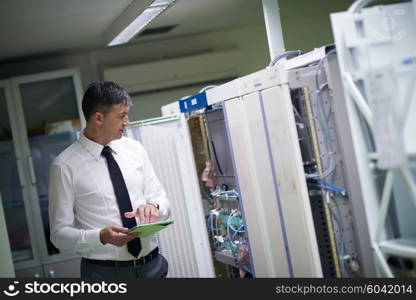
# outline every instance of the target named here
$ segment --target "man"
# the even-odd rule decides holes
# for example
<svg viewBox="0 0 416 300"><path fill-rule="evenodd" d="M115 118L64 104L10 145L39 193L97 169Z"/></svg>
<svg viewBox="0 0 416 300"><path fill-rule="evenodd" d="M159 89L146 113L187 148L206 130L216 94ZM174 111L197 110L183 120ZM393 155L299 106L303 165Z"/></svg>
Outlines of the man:
<svg viewBox="0 0 416 300"><path fill-rule="evenodd" d="M166 277L168 266L166 259L159 254L155 236L140 238L135 234L129 234L128 229L136 225L169 218L170 207L163 188L155 175L147 154L140 143L122 136L124 129L129 124L128 113L131 102L129 95L122 87L112 82L98 82L90 85L83 96L82 108L87 124L79 139L61 153L54 161L50 169L49 198L49 211L52 243L59 249L73 249L81 254L81 276L94 278L139 277Z"/></svg>

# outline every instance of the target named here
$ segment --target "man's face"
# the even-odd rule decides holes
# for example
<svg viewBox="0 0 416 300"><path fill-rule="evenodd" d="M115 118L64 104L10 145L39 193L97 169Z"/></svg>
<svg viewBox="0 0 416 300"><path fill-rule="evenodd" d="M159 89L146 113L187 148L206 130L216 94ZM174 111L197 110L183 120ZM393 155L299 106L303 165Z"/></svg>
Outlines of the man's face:
<svg viewBox="0 0 416 300"><path fill-rule="evenodd" d="M128 105L120 104L116 104L111 107L110 112L103 114L103 120L102 125L103 133L107 139L112 140L119 139L122 137L125 127L129 125L129 121L128 117L129 107Z"/></svg>

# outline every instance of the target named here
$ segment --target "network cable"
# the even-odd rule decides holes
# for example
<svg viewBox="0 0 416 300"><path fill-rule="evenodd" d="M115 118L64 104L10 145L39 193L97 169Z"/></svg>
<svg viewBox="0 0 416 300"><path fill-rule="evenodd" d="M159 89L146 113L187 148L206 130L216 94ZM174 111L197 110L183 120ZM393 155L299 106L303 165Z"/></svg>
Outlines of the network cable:
<svg viewBox="0 0 416 300"><path fill-rule="evenodd" d="M276 57L271 60L273 61L270 62L269 66L273 66L280 60L286 57L294 56L298 56L304 53L300 50L290 50L292 51L288 51L284 52Z"/></svg>
<svg viewBox="0 0 416 300"><path fill-rule="evenodd" d="M319 73L320 69L324 61L331 55L336 53L336 49L332 49L318 62L315 75L315 80L317 91L317 105L318 109L317 116L318 120L323 132L325 144L327 149L328 163L328 167L320 174L315 173L311 174L305 174L306 179L325 178L331 175L335 171L336 163L336 156L334 152L332 147L328 125L328 122L324 122L330 118L325 116L324 107L322 101L322 90L328 86L327 82L319 86L319 79L318 81Z"/></svg>

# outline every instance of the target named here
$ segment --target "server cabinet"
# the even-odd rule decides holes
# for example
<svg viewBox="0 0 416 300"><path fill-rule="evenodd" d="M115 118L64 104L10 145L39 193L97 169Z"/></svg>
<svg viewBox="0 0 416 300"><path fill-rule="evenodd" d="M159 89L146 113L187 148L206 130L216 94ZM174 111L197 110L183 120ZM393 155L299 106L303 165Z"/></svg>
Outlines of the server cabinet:
<svg viewBox="0 0 416 300"><path fill-rule="evenodd" d="M416 25L414 6L411 2L360 9L332 14L331 19L338 56L345 99L346 115L352 134L352 145L358 170L358 178L364 189L362 208L369 234L366 242L379 276L415 276L416 233L413 220L416 212L416 190L414 161L416 146L414 135L416 110L415 93L415 64L414 47L416 40L414 29Z"/></svg>

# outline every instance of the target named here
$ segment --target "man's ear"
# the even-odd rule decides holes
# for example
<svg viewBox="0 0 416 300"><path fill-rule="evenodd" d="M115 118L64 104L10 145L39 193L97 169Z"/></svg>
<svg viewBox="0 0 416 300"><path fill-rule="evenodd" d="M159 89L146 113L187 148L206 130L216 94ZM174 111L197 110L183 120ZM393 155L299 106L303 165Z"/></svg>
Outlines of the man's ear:
<svg viewBox="0 0 416 300"><path fill-rule="evenodd" d="M96 112L92 115L92 119L96 124L101 125L102 125L104 117L104 114L100 112Z"/></svg>

